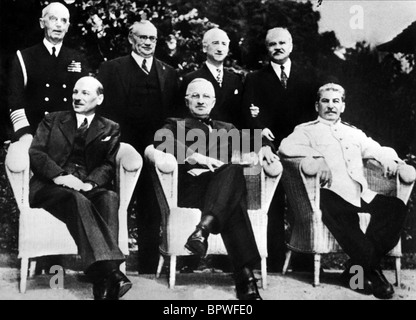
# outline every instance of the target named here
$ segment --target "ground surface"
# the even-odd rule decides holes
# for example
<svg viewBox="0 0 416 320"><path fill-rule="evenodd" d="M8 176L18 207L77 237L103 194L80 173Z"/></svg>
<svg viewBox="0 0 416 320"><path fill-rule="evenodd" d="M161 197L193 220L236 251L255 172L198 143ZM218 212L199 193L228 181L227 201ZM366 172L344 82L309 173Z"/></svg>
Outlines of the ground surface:
<svg viewBox="0 0 416 320"><path fill-rule="evenodd" d="M122 300L236 300L234 291L233 280L229 273L203 272L187 274L177 274L176 286L173 290L168 288L166 275L164 274L157 280L154 275L148 274L139 275L132 270L126 273L133 283L133 288L124 296ZM19 293L19 272L17 260L8 257L0 256L0 300L92 300L92 285L86 282L82 274L76 271L67 270L64 279L64 289L51 289L49 284L51 275L38 275L28 281L26 294ZM264 300L377 300L373 296L360 294L342 286L339 281L340 270L326 270L321 276L321 284L318 288L312 286L312 274L303 272L290 272L285 275L278 273L268 273L268 290L259 290ZM400 300L416 300L416 270L402 270L402 288L395 287L395 295L393 299ZM393 283L395 278L394 270L386 270L385 274L389 281Z"/></svg>

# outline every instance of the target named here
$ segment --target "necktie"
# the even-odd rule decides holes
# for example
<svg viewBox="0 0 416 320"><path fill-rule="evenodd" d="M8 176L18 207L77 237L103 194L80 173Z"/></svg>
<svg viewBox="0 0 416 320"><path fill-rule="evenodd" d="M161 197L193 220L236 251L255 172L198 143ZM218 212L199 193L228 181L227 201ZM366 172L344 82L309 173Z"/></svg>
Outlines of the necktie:
<svg viewBox="0 0 416 320"><path fill-rule="evenodd" d="M281 78L280 76L281 83L285 90L287 88L287 84L288 78L285 72L284 71L284 67L285 66L281 65Z"/></svg>
<svg viewBox="0 0 416 320"><path fill-rule="evenodd" d="M78 127L77 131L82 135L84 135L88 129L88 123L87 118L84 118L84 120L80 126Z"/></svg>
<svg viewBox="0 0 416 320"><path fill-rule="evenodd" d="M221 87L222 83L221 73L221 69L219 67L217 70L216 68L217 74L217 75L216 79L220 87Z"/></svg>
<svg viewBox="0 0 416 320"><path fill-rule="evenodd" d="M200 119L200 121L207 125L208 126L209 126L213 127L212 123L212 119L208 117L209 118L206 118Z"/></svg>
<svg viewBox="0 0 416 320"><path fill-rule="evenodd" d="M142 68L145 72L147 74L149 74L149 71L146 64L146 59L143 59Z"/></svg>
<svg viewBox="0 0 416 320"><path fill-rule="evenodd" d="M53 46L52 49L52 55L50 55L54 58L58 57L56 55L56 47Z"/></svg>

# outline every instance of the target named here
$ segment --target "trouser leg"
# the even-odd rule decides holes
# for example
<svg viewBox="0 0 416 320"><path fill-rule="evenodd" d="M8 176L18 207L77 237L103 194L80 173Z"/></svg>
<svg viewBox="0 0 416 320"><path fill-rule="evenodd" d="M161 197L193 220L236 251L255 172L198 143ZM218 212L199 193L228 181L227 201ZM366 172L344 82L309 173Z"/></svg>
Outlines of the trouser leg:
<svg viewBox="0 0 416 320"><path fill-rule="evenodd" d="M46 186L38 192L31 206L43 208L62 221L66 224L69 231L77 245L81 256L84 270L87 270L89 266L98 261L105 261L114 260L121 264L125 259L118 246L118 242L100 213L91 201L84 195L80 192L51 184Z"/></svg>
<svg viewBox="0 0 416 320"><path fill-rule="evenodd" d="M370 222L366 231L366 236L374 246L376 254L379 260L393 248L397 243L399 241L407 213L407 209L403 201L395 197L390 197L382 195L378 195L368 204L362 201L362 206L363 212L367 212L371 214Z"/></svg>
<svg viewBox="0 0 416 320"><path fill-rule="evenodd" d="M362 211L362 209L349 203L333 192L326 189L321 189L321 201L320 205L322 213L322 219L324 223L346 253L350 257L354 264L359 264L365 269L372 269L378 266L379 261L372 241L360 230L358 212Z"/></svg>

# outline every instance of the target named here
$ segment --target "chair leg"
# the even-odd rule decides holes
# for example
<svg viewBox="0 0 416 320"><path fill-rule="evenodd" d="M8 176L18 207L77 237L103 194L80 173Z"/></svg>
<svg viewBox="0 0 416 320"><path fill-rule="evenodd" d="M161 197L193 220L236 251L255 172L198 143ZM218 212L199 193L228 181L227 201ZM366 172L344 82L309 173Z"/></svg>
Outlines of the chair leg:
<svg viewBox="0 0 416 320"><path fill-rule="evenodd" d="M320 267L321 255L319 254L315 254L314 257L314 279L313 286L315 287L320 285Z"/></svg>
<svg viewBox="0 0 416 320"><path fill-rule="evenodd" d="M267 289L267 284L268 286L267 279L267 264L266 257L263 257L261 260L261 266L262 282L262 286L263 290Z"/></svg>
<svg viewBox="0 0 416 320"><path fill-rule="evenodd" d="M162 254L159 255L159 260L156 274L156 278L159 278L163 267L164 262L164 258Z"/></svg>
<svg viewBox="0 0 416 320"><path fill-rule="evenodd" d="M170 258L170 263L169 280L169 287L170 289L174 289L175 285L176 269L176 258L178 258L174 255L173 254Z"/></svg>
<svg viewBox="0 0 416 320"><path fill-rule="evenodd" d="M30 278L34 277L36 270L36 262L37 264L36 260L32 259L31 261L30 259L29 268L29 278Z"/></svg>
<svg viewBox="0 0 416 320"><path fill-rule="evenodd" d="M21 260L20 279L20 291L21 293L25 293L26 291L27 280L28 272L29 259L27 258L22 258Z"/></svg>
<svg viewBox="0 0 416 320"><path fill-rule="evenodd" d="M395 269L396 281L395 285L400 288L401 286L401 259L400 257L396 257L395 260Z"/></svg>
<svg viewBox="0 0 416 320"><path fill-rule="evenodd" d="M286 273L290 262L292 252L293 251L289 250L286 252L286 256L282 272L282 274L285 274Z"/></svg>

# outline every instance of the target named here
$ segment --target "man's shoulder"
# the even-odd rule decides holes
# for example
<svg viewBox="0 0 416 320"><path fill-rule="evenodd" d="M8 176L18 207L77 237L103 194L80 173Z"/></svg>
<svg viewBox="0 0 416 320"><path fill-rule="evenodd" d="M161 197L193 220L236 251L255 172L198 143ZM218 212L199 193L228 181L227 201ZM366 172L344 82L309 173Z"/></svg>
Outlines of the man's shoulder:
<svg viewBox="0 0 416 320"><path fill-rule="evenodd" d="M170 72L176 73L176 71L173 67L166 63L156 58L154 58L154 62L160 66L163 70L168 70Z"/></svg>
<svg viewBox="0 0 416 320"><path fill-rule="evenodd" d="M319 125L319 120L312 120L314 121L310 121L303 123L302 123L296 126L296 128L310 128L316 126L318 123Z"/></svg>
<svg viewBox="0 0 416 320"><path fill-rule="evenodd" d="M102 65L109 66L115 66L122 65L126 63L131 61L131 55L127 55L119 57L103 62Z"/></svg>
<svg viewBox="0 0 416 320"><path fill-rule="evenodd" d="M120 127L118 123L114 121L100 115L96 115L97 119L98 120L102 122L105 126L109 127L113 127L115 128Z"/></svg>
<svg viewBox="0 0 416 320"><path fill-rule="evenodd" d="M341 121L341 124L346 127L352 129L356 130L360 130L361 131L360 129L353 125L347 122L343 121Z"/></svg>

